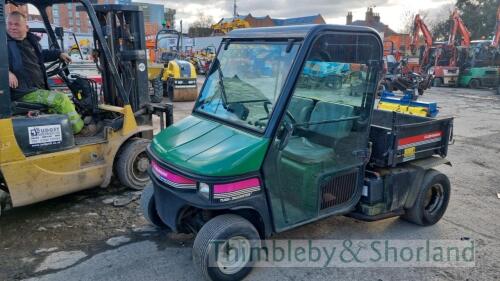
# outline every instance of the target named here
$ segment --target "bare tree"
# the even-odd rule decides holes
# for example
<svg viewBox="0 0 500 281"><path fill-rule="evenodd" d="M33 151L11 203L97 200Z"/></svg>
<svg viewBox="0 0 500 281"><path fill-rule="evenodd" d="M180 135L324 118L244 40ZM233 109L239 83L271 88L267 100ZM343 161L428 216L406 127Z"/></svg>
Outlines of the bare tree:
<svg viewBox="0 0 500 281"><path fill-rule="evenodd" d="M212 16L205 15L202 11L198 12L198 19L190 25L188 32L189 36L194 37L199 37L210 36L212 32L211 26L215 23Z"/></svg>
<svg viewBox="0 0 500 281"><path fill-rule="evenodd" d="M427 10L420 10L417 12L412 11L408 10L404 10L400 16L402 24L401 32L406 34L410 34L414 31L413 30L414 23L415 17L418 13L425 23L428 18L429 14Z"/></svg>
<svg viewBox="0 0 500 281"><path fill-rule="evenodd" d="M203 28L210 28L214 22L213 17L205 14L204 13L200 11L197 16L198 18L196 21L191 24L192 27Z"/></svg>

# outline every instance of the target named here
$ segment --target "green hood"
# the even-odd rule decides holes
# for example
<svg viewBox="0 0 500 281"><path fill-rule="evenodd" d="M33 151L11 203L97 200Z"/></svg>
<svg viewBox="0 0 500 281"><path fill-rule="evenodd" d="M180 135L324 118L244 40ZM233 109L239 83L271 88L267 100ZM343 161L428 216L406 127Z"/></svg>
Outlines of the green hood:
<svg viewBox="0 0 500 281"><path fill-rule="evenodd" d="M268 139L252 135L219 123L193 116L189 116L156 135L151 146L153 153L163 161L192 173L205 176L235 176L252 172L259 170L268 147Z"/></svg>

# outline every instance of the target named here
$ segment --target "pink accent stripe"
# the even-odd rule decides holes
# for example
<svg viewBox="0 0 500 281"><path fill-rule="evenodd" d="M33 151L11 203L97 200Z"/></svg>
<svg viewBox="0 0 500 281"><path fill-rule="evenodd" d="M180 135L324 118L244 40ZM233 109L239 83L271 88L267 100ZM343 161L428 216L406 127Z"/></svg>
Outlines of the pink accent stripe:
<svg viewBox="0 0 500 281"><path fill-rule="evenodd" d="M225 184L218 184L214 185L214 193L225 193L237 191L248 188L255 187L260 187L260 182L258 178L251 178L253 179L249 179L237 182Z"/></svg>
<svg viewBox="0 0 500 281"><path fill-rule="evenodd" d="M156 161L152 161L151 164L153 169L157 174L166 179L172 182L180 184L195 184L196 182L187 178L177 175L160 167Z"/></svg>

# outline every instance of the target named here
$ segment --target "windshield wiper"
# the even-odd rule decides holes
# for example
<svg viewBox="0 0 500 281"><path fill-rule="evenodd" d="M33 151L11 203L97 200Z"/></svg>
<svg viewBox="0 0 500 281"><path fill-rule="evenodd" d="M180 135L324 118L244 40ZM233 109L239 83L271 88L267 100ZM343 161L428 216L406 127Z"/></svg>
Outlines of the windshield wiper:
<svg viewBox="0 0 500 281"><path fill-rule="evenodd" d="M217 67L219 79L219 88L220 86L222 104L223 108L227 110L228 109L227 102L227 97L223 80L224 77L222 71L220 67L220 62L218 62Z"/></svg>

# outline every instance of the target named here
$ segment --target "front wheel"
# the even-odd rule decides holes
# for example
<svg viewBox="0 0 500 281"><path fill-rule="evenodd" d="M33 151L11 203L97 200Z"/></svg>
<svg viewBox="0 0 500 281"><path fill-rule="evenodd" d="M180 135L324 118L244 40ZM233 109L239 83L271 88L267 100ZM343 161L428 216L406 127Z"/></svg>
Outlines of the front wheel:
<svg viewBox="0 0 500 281"><path fill-rule="evenodd" d="M163 95L163 82L161 79L161 77L154 78L151 82L153 90L153 95L151 95L151 101L154 103L159 103L162 101Z"/></svg>
<svg viewBox="0 0 500 281"><path fill-rule="evenodd" d="M168 228L163 222L159 216L157 212L155 200L154 195L154 187L150 185L145 187L141 195L140 203L144 218L151 224L159 228Z"/></svg>
<svg viewBox="0 0 500 281"><path fill-rule="evenodd" d="M424 176L422 187L412 207L406 211L406 214L401 218L415 224L425 226L429 226L438 222L444 214L447 208L450 196L450 183L447 176L431 168Z"/></svg>
<svg viewBox="0 0 500 281"><path fill-rule="evenodd" d="M252 252L260 248L260 240L258 232L252 224L247 220L239 216L230 214L224 214L216 217L207 222L200 230L195 239L193 247L193 259L195 266L199 268L206 280L234 281L241 280L251 272L254 262L252 259Z"/></svg>
<svg viewBox="0 0 500 281"><path fill-rule="evenodd" d="M134 138L125 143L121 148L118 156L115 162L115 167L118 179L124 185L132 189L141 190L148 184L151 182L148 174L148 170L150 163L150 161L147 155L146 150L147 146L152 142L148 139Z"/></svg>

